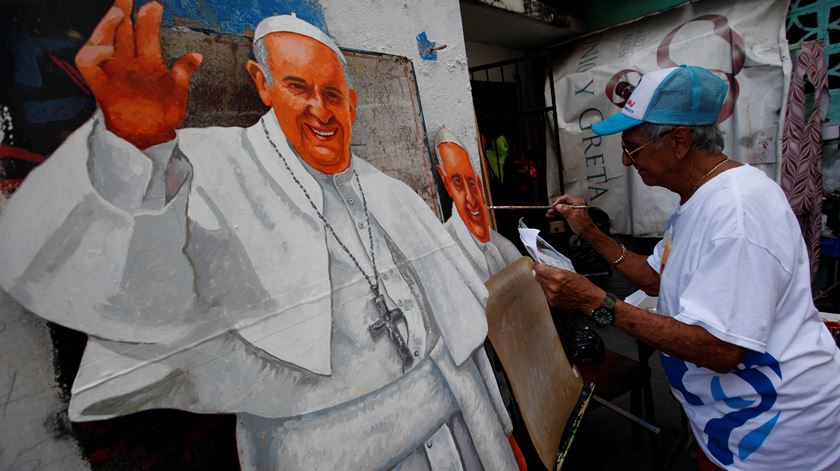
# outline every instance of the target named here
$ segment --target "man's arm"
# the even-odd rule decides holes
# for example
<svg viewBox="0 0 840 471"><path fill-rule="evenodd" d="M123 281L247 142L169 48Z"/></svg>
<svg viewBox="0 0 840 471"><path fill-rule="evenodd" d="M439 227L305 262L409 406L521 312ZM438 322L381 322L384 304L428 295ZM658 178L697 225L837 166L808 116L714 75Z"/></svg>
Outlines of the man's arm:
<svg viewBox="0 0 840 471"><path fill-rule="evenodd" d="M615 309L615 325L630 335L644 341L662 352L719 372L729 372L739 363L744 353L743 348L716 338L702 327L683 323L675 319L643 310L622 301L617 301ZM606 292L591 283L584 277L575 273L538 264L534 266L536 279L540 284L551 306L576 310L588 315L603 302Z"/></svg>
<svg viewBox="0 0 840 471"><path fill-rule="evenodd" d="M653 296L658 296L660 278L659 273L652 269L647 262L647 257L628 250L592 224L582 231L579 235L591 245L599 255L613 265L611 267L618 271L624 278L647 294ZM586 213L586 211L574 210L573 211ZM615 264L616 260L620 263Z"/></svg>
<svg viewBox="0 0 840 471"><path fill-rule="evenodd" d="M632 284L649 295L654 296L658 295L659 287L659 274L648 265L646 257L627 250L620 244L601 231L590 218L587 210L571 207L575 206L586 206L585 200L567 195L563 195L556 200L553 208L549 209L547 217L563 216L572 231L588 242L598 254Z"/></svg>
<svg viewBox="0 0 840 471"><path fill-rule="evenodd" d="M702 327L683 323L673 318L658 315L636 307L623 301L617 301L615 311L615 325L630 335L643 341L660 351L667 354L722 373L727 373L733 370L742 359L744 352L743 348L716 338Z"/></svg>

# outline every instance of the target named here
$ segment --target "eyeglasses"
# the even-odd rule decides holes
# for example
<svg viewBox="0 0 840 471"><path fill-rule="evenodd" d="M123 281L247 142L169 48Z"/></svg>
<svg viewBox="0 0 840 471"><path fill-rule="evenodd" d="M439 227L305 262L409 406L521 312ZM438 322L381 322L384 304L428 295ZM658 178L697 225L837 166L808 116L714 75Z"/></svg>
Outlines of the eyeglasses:
<svg viewBox="0 0 840 471"><path fill-rule="evenodd" d="M632 149L628 148L628 144L631 146L635 146L635 144L630 143L626 143L623 139L620 141L620 145L623 151L624 155L626 155L633 165L635 166L636 162L633 156L644 148L655 142L661 138L675 130L676 128L671 129L663 132L658 135L654 138L648 142Z"/></svg>

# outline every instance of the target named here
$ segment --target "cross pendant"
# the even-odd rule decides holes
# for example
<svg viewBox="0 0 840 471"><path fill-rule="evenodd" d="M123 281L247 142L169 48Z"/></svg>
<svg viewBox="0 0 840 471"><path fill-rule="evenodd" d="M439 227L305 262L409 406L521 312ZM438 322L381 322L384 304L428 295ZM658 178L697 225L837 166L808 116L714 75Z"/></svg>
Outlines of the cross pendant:
<svg viewBox="0 0 840 471"><path fill-rule="evenodd" d="M397 323L406 318L400 309L388 309L384 297L380 294L376 294L374 298L374 304L380 317L374 323L369 326L369 332L374 340L386 334L402 360L403 367L407 368L411 366L414 360L405 340L397 328Z"/></svg>

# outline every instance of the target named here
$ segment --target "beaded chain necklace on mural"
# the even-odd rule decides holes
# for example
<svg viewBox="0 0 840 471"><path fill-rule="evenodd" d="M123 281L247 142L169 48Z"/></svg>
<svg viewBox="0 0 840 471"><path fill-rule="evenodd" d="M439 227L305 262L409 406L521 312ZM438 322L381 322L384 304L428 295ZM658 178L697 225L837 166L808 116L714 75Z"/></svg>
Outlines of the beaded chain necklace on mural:
<svg viewBox="0 0 840 471"><path fill-rule="evenodd" d="M365 194L358 175L354 169L353 174L360 191L367 224L373 273L373 277L369 276L361 266L357 259L339 237L324 215L317 207L305 188L289 165L285 157L279 150L271 138L265 122L261 118L261 123L267 139L283 163L293 180L301 190L315 212L341 248L350 258L366 280L374 297L373 301L380 318L369 326L369 331L374 340L386 333L401 359L404 368L410 367L413 362L413 357L403 337L397 328L396 324L405 318L403 312L398 308L388 310L384 297L380 292L379 275L376 264L370 219Z"/></svg>

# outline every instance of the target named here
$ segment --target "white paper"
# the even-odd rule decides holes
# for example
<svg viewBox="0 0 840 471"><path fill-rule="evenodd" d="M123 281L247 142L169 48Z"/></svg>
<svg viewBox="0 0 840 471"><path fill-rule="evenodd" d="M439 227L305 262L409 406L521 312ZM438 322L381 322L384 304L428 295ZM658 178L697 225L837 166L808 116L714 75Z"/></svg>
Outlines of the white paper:
<svg viewBox="0 0 840 471"><path fill-rule="evenodd" d="M836 322L840 322L840 314L835 313L819 312L820 316L825 320Z"/></svg>
<svg viewBox="0 0 840 471"><path fill-rule="evenodd" d="M527 228L520 218L519 228L520 238L524 246L534 260L542 264L574 272L574 268L570 260L558 251L538 235L540 231L536 229Z"/></svg>
<svg viewBox="0 0 840 471"><path fill-rule="evenodd" d="M538 252L537 243L537 237L540 231L536 229L524 228L519 228L520 239L526 248L532 255Z"/></svg>
<svg viewBox="0 0 840 471"><path fill-rule="evenodd" d="M638 290L633 293L627 296L624 301L639 308L649 310L655 311L657 303L658 297L650 296L645 293L641 290Z"/></svg>

